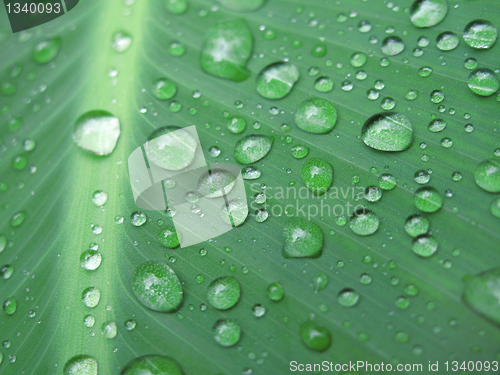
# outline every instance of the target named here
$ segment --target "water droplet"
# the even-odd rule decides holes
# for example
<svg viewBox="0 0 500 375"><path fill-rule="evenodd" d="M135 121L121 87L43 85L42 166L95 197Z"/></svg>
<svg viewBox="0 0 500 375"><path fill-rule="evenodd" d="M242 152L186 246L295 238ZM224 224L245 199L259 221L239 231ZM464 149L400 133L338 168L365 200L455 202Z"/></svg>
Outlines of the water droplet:
<svg viewBox="0 0 500 375"><path fill-rule="evenodd" d="M361 67L366 63L367 59L367 55L361 52L357 52L353 54L350 59L350 62L352 66L357 68Z"/></svg>
<svg viewBox="0 0 500 375"><path fill-rule="evenodd" d="M330 333L326 328L319 326L313 321L308 321L300 325L300 335L305 346L314 351L323 352L329 348L331 343L331 337Z"/></svg>
<svg viewBox="0 0 500 375"><path fill-rule="evenodd" d="M500 198L496 198L491 204L490 207L490 211L494 217L495 216L496 218L500 218Z"/></svg>
<svg viewBox="0 0 500 375"><path fill-rule="evenodd" d="M386 37L382 43L382 51L385 55L392 56L398 55L400 53L404 50L405 46L403 42L400 37L394 36L388 36L390 37Z"/></svg>
<svg viewBox="0 0 500 375"><path fill-rule="evenodd" d="M425 217L418 214L410 215L406 220L405 225L405 230L410 236L415 237L427 233L429 229L430 225L430 220Z"/></svg>
<svg viewBox="0 0 500 375"><path fill-rule="evenodd" d="M246 128L247 123L244 117L236 115L228 119L226 125L229 131L235 134L239 134L243 132Z"/></svg>
<svg viewBox="0 0 500 375"><path fill-rule="evenodd" d="M431 187L422 187L417 190L414 195L414 203L416 207L422 211L430 213L434 212L440 209L442 205L442 198L438 191Z"/></svg>
<svg viewBox="0 0 500 375"><path fill-rule="evenodd" d="M208 32L206 36L203 49L201 53L200 62L202 69L208 74L238 82L246 80L251 73L245 65L252 52L253 39L252 34L244 21L240 20L220 21L212 28Z"/></svg>
<svg viewBox="0 0 500 375"><path fill-rule="evenodd" d="M238 141L235 147L235 158L238 163L243 164L249 164L254 163L260 160L266 156L271 149L274 139L270 137L262 135L250 135L245 137Z"/></svg>
<svg viewBox="0 0 500 375"><path fill-rule="evenodd" d="M220 155L221 151L221 149L217 146L211 146L208 151L209 155L214 158L218 157Z"/></svg>
<svg viewBox="0 0 500 375"><path fill-rule="evenodd" d="M396 180L392 175L388 174L384 174L379 177L379 187L383 190L391 190L395 188L397 184Z"/></svg>
<svg viewBox="0 0 500 375"><path fill-rule="evenodd" d="M447 13L448 8L446 0L416 0L413 4L410 11L410 19L413 25L419 28L426 28L434 26L440 23L445 17Z"/></svg>
<svg viewBox="0 0 500 375"><path fill-rule="evenodd" d="M317 272L313 277L313 281L315 288L315 293L316 293L322 290L327 286L328 282L328 280L327 275L322 272Z"/></svg>
<svg viewBox="0 0 500 375"><path fill-rule="evenodd" d="M117 327L115 322L107 322L102 325L101 330L104 337L108 339L112 339L116 337L117 333Z"/></svg>
<svg viewBox="0 0 500 375"><path fill-rule="evenodd" d="M239 282L232 276L228 276L219 278L211 282L207 289L207 300L210 305L219 310L227 310L231 308L238 303L241 294L241 290Z"/></svg>
<svg viewBox="0 0 500 375"><path fill-rule="evenodd" d="M321 256L323 244L323 234L319 226L309 221L307 221L302 219L292 218L284 228L283 234L284 238L283 256L286 258L294 258L307 257L316 258Z"/></svg>
<svg viewBox="0 0 500 375"><path fill-rule="evenodd" d="M229 201L221 207L221 217L223 221L232 226L239 226L243 224L246 219L248 215L248 206L246 200L234 199Z"/></svg>
<svg viewBox="0 0 500 375"><path fill-rule="evenodd" d="M256 83L256 90L262 97L270 99L281 99L288 95L291 91L294 85L300 79L300 73L296 66L292 64L283 62L274 63L264 68L258 75Z"/></svg>
<svg viewBox="0 0 500 375"><path fill-rule="evenodd" d="M1 234L0 235L0 253L4 251L7 245L7 237L5 235Z"/></svg>
<svg viewBox="0 0 500 375"><path fill-rule="evenodd" d="M14 298L9 298L3 302L3 309L6 314L8 315L12 315L16 312L18 304L16 299Z"/></svg>
<svg viewBox="0 0 500 375"><path fill-rule="evenodd" d="M171 43L170 44L168 48L168 52L171 56L178 57L183 56L186 52L186 48L182 43L175 41Z"/></svg>
<svg viewBox="0 0 500 375"><path fill-rule="evenodd" d="M402 343L407 342L409 339L409 335L408 333L403 331L400 331L395 334L395 340Z"/></svg>
<svg viewBox="0 0 500 375"><path fill-rule="evenodd" d="M271 284L270 284L267 290L267 294L269 299L276 302L281 301L284 297L284 289L283 287L280 283L276 282Z"/></svg>
<svg viewBox="0 0 500 375"><path fill-rule="evenodd" d="M96 270L100 265L102 260L102 256L99 252L92 250L87 250L82 253L80 257L81 266L87 270L91 270L89 271Z"/></svg>
<svg viewBox="0 0 500 375"><path fill-rule="evenodd" d="M463 36L466 43L471 47L475 49L488 49L492 47L496 41L498 35L498 31L496 27L487 21L481 20L475 20L466 25L463 32Z"/></svg>
<svg viewBox="0 0 500 375"><path fill-rule="evenodd" d="M254 316L258 318L262 317L265 315L266 311L265 307L259 304L255 304L252 310Z"/></svg>
<svg viewBox="0 0 500 375"><path fill-rule="evenodd" d="M6 265L0 268L0 276L5 280L9 279L12 275L14 272L14 267L11 265Z"/></svg>
<svg viewBox="0 0 500 375"><path fill-rule="evenodd" d="M83 322L86 328L92 328L94 326L95 322L95 317L89 314L84 317L84 321Z"/></svg>
<svg viewBox="0 0 500 375"><path fill-rule="evenodd" d="M198 144L197 140L187 131L183 129L171 126L167 126L156 129L148 138L148 142L144 146L149 161L162 168L172 171L176 171L184 169L192 163L195 157L196 151Z"/></svg>
<svg viewBox="0 0 500 375"><path fill-rule="evenodd" d="M332 91L334 84L333 80L328 77L324 76L318 78L315 82L314 88L318 91L321 92L326 93Z"/></svg>
<svg viewBox="0 0 500 375"><path fill-rule="evenodd" d="M100 290L94 287L90 287L86 289L85 289L82 294L82 300L85 305L90 308L95 308L98 304L100 300L101 295Z"/></svg>
<svg viewBox="0 0 500 375"><path fill-rule="evenodd" d="M107 201L108 197L108 194L105 192L101 190L96 190L92 195L92 201L95 205L100 207L104 205Z"/></svg>
<svg viewBox="0 0 500 375"><path fill-rule="evenodd" d="M470 70L475 69L477 68L478 64L477 60L474 58L466 58L464 62L464 66L465 68Z"/></svg>
<svg viewBox="0 0 500 375"><path fill-rule="evenodd" d="M430 96L432 102L437 104L442 102L444 99L444 95L442 91L438 90L433 90L435 91L432 91Z"/></svg>
<svg viewBox="0 0 500 375"><path fill-rule="evenodd" d="M380 222L379 218L371 211L364 209L362 209L357 211L352 215L350 223L350 227L353 232L358 235L363 236L367 236L372 234L376 232L379 226Z"/></svg>
<svg viewBox="0 0 500 375"><path fill-rule="evenodd" d="M19 227L24 221L26 217L26 212L24 211L20 211L12 216L10 223L12 227Z"/></svg>
<svg viewBox="0 0 500 375"><path fill-rule="evenodd" d="M171 248L175 248L179 246L181 241L182 241L182 236L176 230L173 226L168 226L166 227L161 229L159 232L158 236L160 243L166 247Z"/></svg>
<svg viewBox="0 0 500 375"><path fill-rule="evenodd" d="M447 124L444 120L440 119L434 119L429 123L428 128L429 131L435 133L443 131L446 128Z"/></svg>
<svg viewBox="0 0 500 375"><path fill-rule="evenodd" d="M308 133L321 134L329 133L335 125L337 120L337 110L331 102L327 100L319 98L312 98L301 103L295 115L295 122L300 129Z"/></svg>
<svg viewBox="0 0 500 375"><path fill-rule="evenodd" d="M130 218L132 225L133 225L137 227L142 226L147 220L147 218L145 214L141 211L136 211L132 213Z"/></svg>
<svg viewBox="0 0 500 375"><path fill-rule="evenodd" d="M372 148L383 151L402 151L407 149L411 146L413 139L413 130L409 120L403 115L398 113L390 112L377 114L369 118L365 123L362 130L362 139L365 144Z"/></svg>
<svg viewBox="0 0 500 375"><path fill-rule="evenodd" d="M269 216L269 214L267 210L265 209L260 209L255 212L255 220L260 223L264 222Z"/></svg>
<svg viewBox="0 0 500 375"><path fill-rule="evenodd" d="M436 40L436 44L439 49L443 51L450 51L456 48L459 44L459 38L455 33L451 32L443 32L438 36Z"/></svg>
<svg viewBox="0 0 500 375"><path fill-rule="evenodd" d="M175 83L165 78L161 78L157 80L152 84L152 92L155 97L160 100L166 100L170 99L176 95L177 91L177 87Z"/></svg>
<svg viewBox="0 0 500 375"><path fill-rule="evenodd" d="M376 202L380 200L382 196L382 192L381 188L374 186L370 186L365 189L365 199L371 202Z"/></svg>
<svg viewBox="0 0 500 375"><path fill-rule="evenodd" d="M183 371L176 361L168 357L157 355L149 355L145 356L139 357L129 362L119 375L137 375L141 374L148 375L183 375Z"/></svg>
<svg viewBox="0 0 500 375"><path fill-rule="evenodd" d="M251 167L246 167L242 169L242 175L243 179L248 180L252 180L257 179L261 177L261 171L255 166L249 166Z"/></svg>
<svg viewBox="0 0 500 375"><path fill-rule="evenodd" d="M433 71L432 68L428 67L421 67L418 72L419 76L424 78L430 76Z"/></svg>
<svg viewBox="0 0 500 375"><path fill-rule="evenodd" d="M34 62L38 64L46 64L54 60L58 54L60 50L61 46L61 41L62 41L60 37L57 37L44 40L35 45L32 51L32 57Z"/></svg>
<svg viewBox="0 0 500 375"><path fill-rule="evenodd" d="M431 176L429 172L424 170L420 170L420 171L415 172L414 178L415 182L422 185L428 183L430 180Z"/></svg>
<svg viewBox="0 0 500 375"><path fill-rule="evenodd" d="M123 31L119 31L115 33L114 33L112 37L112 47L115 51L120 53L124 52L129 49L132 43L132 36L127 32Z"/></svg>
<svg viewBox="0 0 500 375"><path fill-rule="evenodd" d="M488 69L482 68L474 71L469 75L468 86L474 93L483 96L490 96L496 93L500 87L500 83L495 73Z"/></svg>
<svg viewBox="0 0 500 375"><path fill-rule="evenodd" d="M98 364L95 358L88 355L79 355L73 357L67 361L64 367L63 374L66 375L98 375Z"/></svg>
<svg viewBox="0 0 500 375"><path fill-rule="evenodd" d="M146 307L152 310L162 312L175 312L181 305L183 297L182 285L174 270L164 263L151 261L143 264L136 269L132 278L132 284L134 293L138 300Z"/></svg>
<svg viewBox="0 0 500 375"><path fill-rule="evenodd" d="M228 171L220 169L214 169L204 173L200 178L198 182L198 191L202 197L212 198L221 197L229 193L232 189L236 183L236 178L233 174Z"/></svg>
<svg viewBox="0 0 500 375"><path fill-rule="evenodd" d="M316 195L322 195L331 187L333 179L333 167L326 161L322 159L318 158L309 158L304 164L302 168L301 173L302 179L305 185Z"/></svg>
<svg viewBox="0 0 500 375"><path fill-rule="evenodd" d="M26 154L23 153L18 155L13 159L12 164L13 169L19 171L24 169L25 168L26 168L28 162Z"/></svg>
<svg viewBox="0 0 500 375"><path fill-rule="evenodd" d="M395 302L396 307L403 310L408 308L410 304L410 300L407 297L401 296L397 298Z"/></svg>
<svg viewBox="0 0 500 375"><path fill-rule="evenodd" d="M186 12L188 8L188 2L185 0L165 0L164 4L165 4L167 11L173 14L177 15L182 14Z"/></svg>
<svg viewBox="0 0 500 375"><path fill-rule="evenodd" d="M241 334L241 329L239 325L233 320L229 319L224 319L216 322L213 328L213 337L216 342L220 345L224 347L229 347L235 345L239 341Z"/></svg>
<svg viewBox="0 0 500 375"><path fill-rule="evenodd" d="M346 307L352 307L356 305L359 301L360 297L358 293L352 289L348 288L346 288L339 292L337 299L340 305Z"/></svg>
<svg viewBox="0 0 500 375"><path fill-rule="evenodd" d="M389 97L387 97L383 99L381 105L382 109L387 110L392 110L396 105L396 103L394 99Z"/></svg>
<svg viewBox="0 0 500 375"><path fill-rule="evenodd" d="M297 159L301 159L305 157L309 154L310 151L308 147L301 145L296 145L296 146L292 148L292 156Z"/></svg>
<svg viewBox="0 0 500 375"><path fill-rule="evenodd" d="M371 24L367 21L365 20L363 20L359 22L358 27L358 31L362 32L360 33L365 33L369 32L372 28Z"/></svg>
<svg viewBox="0 0 500 375"><path fill-rule="evenodd" d="M480 163L476 168L474 174L475 181L478 186L487 192L496 193L500 192L500 161L492 159L488 159Z"/></svg>
<svg viewBox="0 0 500 375"><path fill-rule="evenodd" d="M120 127L119 120L110 113L102 110L94 110L85 113L75 123L73 135L73 139L79 147L88 152L98 155L107 155L111 154L115 147L120 134Z"/></svg>
<svg viewBox="0 0 500 375"><path fill-rule="evenodd" d="M495 323L500 325L500 311L498 307L500 292L500 266L471 277L465 282L463 294L463 300L470 308Z"/></svg>
<svg viewBox="0 0 500 375"><path fill-rule="evenodd" d="M426 258L431 256L435 254L438 248L438 244L434 237L426 235L416 237L413 241L412 248L413 252L418 255Z"/></svg>

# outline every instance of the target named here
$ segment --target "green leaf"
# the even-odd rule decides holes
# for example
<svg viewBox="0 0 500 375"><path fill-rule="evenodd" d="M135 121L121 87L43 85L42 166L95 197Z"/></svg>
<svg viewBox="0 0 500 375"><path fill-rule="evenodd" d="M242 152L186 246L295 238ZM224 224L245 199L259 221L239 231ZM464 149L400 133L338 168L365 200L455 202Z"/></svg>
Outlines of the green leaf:
<svg viewBox="0 0 500 375"><path fill-rule="evenodd" d="M499 148L497 95L498 43L492 46L492 25L500 28L500 3L479 0L448 3L447 16L434 27L416 28L410 19L412 1L391 2L352 0L240 1L162 1L81 1L71 12L37 28L12 35L3 9L0 15L0 263L0 302L5 305L0 314L1 374L30 374L95 373L96 362L99 374L136 373L142 369L185 374L288 374L291 360L300 363L367 361L371 363L422 363L440 361L440 372L445 361L493 361L499 359L498 285L494 269L500 265L500 221L489 210L497 197L498 165ZM250 163L257 179L244 181L250 214L240 226L201 244L172 249L162 245L159 235L163 228L173 226L172 211L143 210L136 205L129 180L128 157L161 127L186 128L195 125L207 163ZM147 262L164 263L182 284L182 303L174 313L153 311L136 298L133 282L134 272ZM367 119L386 110L403 115L412 126L404 126L405 144L388 153L365 145L362 132ZM230 32L233 24L245 39L235 59L219 69L202 69L209 34ZM110 131L94 142L105 141L106 150L84 142L85 151L74 142L75 124L90 111L109 113ZM327 130L313 133L294 121L300 104L317 97L333 104ZM310 221L315 234L314 243L303 242L316 258L283 257L284 244L294 236L282 237L291 220ZM333 186L322 196L311 195L300 173L310 158L322 159L333 167ZM284 99L266 99L256 89L260 71L284 60L296 67L299 73L275 83ZM208 287L215 279L232 276L242 290L233 307L220 311L209 304ZM430 221L427 232L413 238L405 232L406 219L418 213ZM446 31L460 35L459 46L445 52L436 46L436 38ZM159 287L151 293L167 293L174 277L148 284L151 273L141 278L141 287ZM248 126L240 135L225 128L233 115L242 117ZM414 204L419 181L439 196L417 197L421 211ZM365 189L380 186L381 199L364 200ZM429 132L428 124L439 118L447 124L440 132ZM329 279L325 287L318 291L314 277L320 272ZM242 150L248 140L255 140L252 156ZM354 215L354 226L349 216L367 207L370 215ZM173 297L165 310L174 311L179 301ZM229 223L235 224L229 205L224 212ZM315 82L334 82L331 92ZM425 26L431 21L420 14L418 24ZM485 20L492 24L482 28L474 20ZM413 142L409 146L408 129L413 131ZM464 280L469 286L463 302ZM461 32L468 26L466 43ZM369 218L366 229L360 219Z"/></svg>

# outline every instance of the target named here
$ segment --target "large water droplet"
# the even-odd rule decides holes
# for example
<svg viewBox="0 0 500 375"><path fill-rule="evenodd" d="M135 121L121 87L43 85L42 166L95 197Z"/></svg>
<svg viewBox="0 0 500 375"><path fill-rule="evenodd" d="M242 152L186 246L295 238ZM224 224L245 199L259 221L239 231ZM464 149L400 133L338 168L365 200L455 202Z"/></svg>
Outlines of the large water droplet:
<svg viewBox="0 0 500 375"><path fill-rule="evenodd" d="M82 294L82 300L85 305L90 308L95 308L98 304L100 300L101 295L100 290L94 287L90 287L86 289L85 289Z"/></svg>
<svg viewBox="0 0 500 375"><path fill-rule="evenodd" d="M243 132L245 130L246 126L246 121L244 117L238 115L232 117L228 119L226 125L229 131L233 133L234 134L239 134Z"/></svg>
<svg viewBox="0 0 500 375"><path fill-rule="evenodd" d="M500 326L500 267L497 268L491 269L469 278L465 283L463 294L462 298L467 305L475 311Z"/></svg>
<svg viewBox="0 0 500 375"><path fill-rule="evenodd" d="M212 170L205 172L200 178L198 182L198 191L202 197L213 198L221 197L229 193L232 189L236 183L236 177L230 172L226 170L218 169L212 169Z"/></svg>
<svg viewBox="0 0 500 375"><path fill-rule="evenodd" d="M175 248L179 246L182 239L180 232L177 232L175 228L172 226L166 226L160 230L158 236L160 243L161 243L166 247L171 248Z"/></svg>
<svg viewBox="0 0 500 375"><path fill-rule="evenodd" d="M337 299L340 305L341 305L345 307L352 307L356 305L359 301L360 297L358 293L354 290L349 288L346 288L339 292Z"/></svg>
<svg viewBox="0 0 500 375"><path fill-rule="evenodd" d="M322 255L323 239L323 234L319 226L309 221L302 219L292 218L284 228L283 234L284 238L283 256L286 258L294 258L307 257L316 258Z"/></svg>
<svg viewBox="0 0 500 375"><path fill-rule="evenodd" d="M98 252L94 250L87 250L82 253L80 258L81 266L87 270L91 270L89 271L95 270L100 266L102 259L102 255Z"/></svg>
<svg viewBox="0 0 500 375"><path fill-rule="evenodd" d="M288 95L291 91L295 83L299 80L300 74L296 66L292 64L283 62L279 62L267 66L260 72L257 78L256 88L258 93L262 96L269 99L281 99Z"/></svg>
<svg viewBox="0 0 500 375"><path fill-rule="evenodd" d="M438 48L443 51L450 51L456 48L459 44L459 38L455 33L451 32L445 32L440 34L437 38L436 43Z"/></svg>
<svg viewBox="0 0 500 375"><path fill-rule="evenodd" d="M109 155L114 149L120 134L120 127L119 120L110 113L106 111L98 110L93 110L86 113L79 118L74 126L73 139L79 147L88 152L98 155Z"/></svg>
<svg viewBox="0 0 500 375"><path fill-rule="evenodd" d="M365 123L362 129L362 139L365 144L372 148L383 151L402 151L407 149L411 146L413 139L413 130L410 122L403 114L392 112L377 114L369 118Z"/></svg>
<svg viewBox="0 0 500 375"><path fill-rule="evenodd" d="M392 56L394 56L400 53L404 50L405 46L403 42L400 37L394 36L388 36L390 37L386 37L382 43L382 48L381 46L382 51L385 55Z"/></svg>
<svg viewBox="0 0 500 375"><path fill-rule="evenodd" d="M323 352L329 348L331 343L331 337L330 333L326 328L319 326L313 321L308 321L300 325L300 335L304 344L305 345L312 350L319 352Z"/></svg>
<svg viewBox="0 0 500 375"><path fill-rule="evenodd" d="M92 195L92 201L96 206L100 207L104 205L107 201L108 197L108 194L105 192L101 190L96 190Z"/></svg>
<svg viewBox="0 0 500 375"><path fill-rule="evenodd" d="M474 71L469 75L468 86L473 92L481 96L490 96L496 93L500 87L500 83L497 77L494 72L488 69L482 68Z"/></svg>
<svg viewBox="0 0 500 375"><path fill-rule="evenodd" d="M135 359L129 362L122 371L120 375L183 375L183 371L176 361L168 357L156 355L147 355Z"/></svg>
<svg viewBox="0 0 500 375"><path fill-rule="evenodd" d="M425 217L418 214L415 214L408 217L405 222L405 230L410 236L415 237L427 233L429 229L430 225L430 220Z"/></svg>
<svg viewBox="0 0 500 375"><path fill-rule="evenodd" d="M138 300L146 307L152 310L162 312L175 312L180 306L183 299L183 294L181 282L174 271L168 265L158 262L151 261L143 264L136 269L132 279L133 291Z"/></svg>
<svg viewBox="0 0 500 375"><path fill-rule="evenodd" d="M235 345L239 341L241 334L241 329L239 325L233 320L229 319L224 319L216 322L213 328L213 337L216 342L220 345L224 347L229 347Z"/></svg>
<svg viewBox="0 0 500 375"><path fill-rule="evenodd" d="M492 47L496 41L498 35L498 31L496 27L487 21L481 20L476 20L469 23L465 28L463 32L463 36L466 43L471 47L477 49L488 49Z"/></svg>
<svg viewBox="0 0 500 375"><path fill-rule="evenodd" d="M127 32L123 31L119 31L115 33L114 33L112 37L112 47L115 51L120 53L124 52L129 49L132 43L132 36Z"/></svg>
<svg viewBox="0 0 500 375"><path fill-rule="evenodd" d="M54 37L56 38L47 39L42 41L35 45L32 51L32 57L35 63L40 64L46 64L54 60L58 54L60 50L61 46L61 37Z"/></svg>
<svg viewBox="0 0 500 375"><path fill-rule="evenodd" d="M413 25L419 28L425 28L434 26L441 22L445 17L447 13L448 8L446 0L416 0L413 4L410 11L410 19Z"/></svg>
<svg viewBox="0 0 500 375"><path fill-rule="evenodd" d="M250 164L260 160L266 156L271 149L274 139L270 137L262 135L250 135L245 137L238 141L235 147L235 158L238 163L243 164Z"/></svg>
<svg viewBox="0 0 500 375"><path fill-rule="evenodd" d="M477 185L484 190L492 193L496 193L500 192L500 161L492 159L488 159L480 163L476 168L474 173L474 177Z"/></svg>
<svg viewBox="0 0 500 375"><path fill-rule="evenodd" d="M177 87L175 83L165 78L160 78L153 83L152 88L152 92L155 97L160 100L166 100L170 99L176 95L177 91Z"/></svg>
<svg viewBox="0 0 500 375"><path fill-rule="evenodd" d="M207 73L219 77L239 82L249 78L250 72L246 66L246 63L251 54L253 42L253 37L245 22L241 20L231 20L219 22L207 32L202 52L200 58L200 62L202 69Z"/></svg>
<svg viewBox="0 0 500 375"><path fill-rule="evenodd" d="M187 131L183 129L171 126L167 126L156 129L148 138L148 142L144 146L150 163L152 162L158 166L172 171L176 171L184 169L192 163L195 157L196 151L198 144L195 138Z"/></svg>
<svg viewBox="0 0 500 375"><path fill-rule="evenodd" d="M74 357L73 357L67 361L64 367L63 374L66 375L98 375L98 364L96 359L88 355L79 355Z"/></svg>
<svg viewBox="0 0 500 375"><path fill-rule="evenodd" d="M417 189L414 195L414 203L417 208L424 212L432 213L440 209L442 205L443 200L441 195L435 188L431 187L423 187L418 189Z"/></svg>
<svg viewBox="0 0 500 375"><path fill-rule="evenodd" d="M3 304L3 308L4 312L8 315L12 315L16 312L18 304L16 299L14 298L9 298L5 300Z"/></svg>
<svg viewBox="0 0 500 375"><path fill-rule="evenodd" d="M318 195L322 195L329 189L332 184L333 178L333 167L326 161L322 159L318 158L309 158L304 164L302 168L301 173L302 179L304 183L314 194Z"/></svg>
<svg viewBox="0 0 500 375"><path fill-rule="evenodd" d="M279 282L275 282L275 283L270 284L267 290L267 294L269 299L273 301L281 301L284 297L284 290L283 286Z"/></svg>
<svg viewBox="0 0 500 375"><path fill-rule="evenodd" d="M335 125L337 120L337 110L331 102L327 100L319 98L312 98L301 103L295 115L295 122L300 129L308 133L321 134L329 133Z"/></svg>
<svg viewBox="0 0 500 375"><path fill-rule="evenodd" d="M362 209L355 212L351 218L350 225L351 230L356 234L362 236L367 236L372 234L376 232L379 226L380 221L378 217L371 211L364 209Z"/></svg>
<svg viewBox="0 0 500 375"><path fill-rule="evenodd" d="M438 244L434 237L426 235L421 236L417 237L413 240L412 249L414 253L422 257L429 257L436 253L438 248Z"/></svg>
<svg viewBox="0 0 500 375"><path fill-rule="evenodd" d="M207 300L210 305L219 310L227 310L234 306L239 301L241 293L241 289L239 283L233 276L228 276L219 278L211 282L207 289Z"/></svg>

